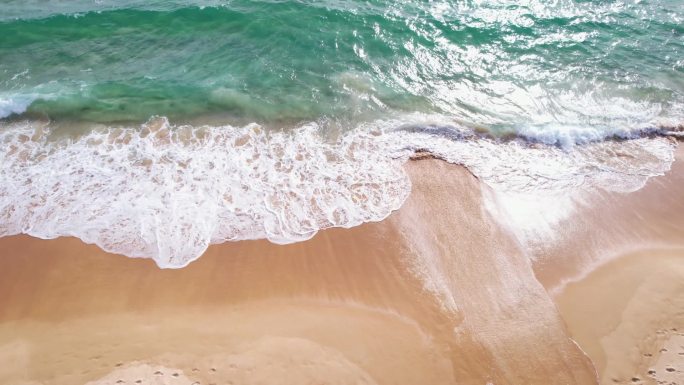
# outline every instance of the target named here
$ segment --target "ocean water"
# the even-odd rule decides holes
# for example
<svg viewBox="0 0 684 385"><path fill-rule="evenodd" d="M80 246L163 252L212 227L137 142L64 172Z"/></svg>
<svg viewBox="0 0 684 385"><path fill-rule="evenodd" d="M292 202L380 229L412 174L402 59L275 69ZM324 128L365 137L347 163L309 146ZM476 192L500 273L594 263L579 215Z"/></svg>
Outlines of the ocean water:
<svg viewBox="0 0 684 385"><path fill-rule="evenodd" d="M673 159L674 142L668 137L680 134L684 120L684 3L678 0L630 1L301 1L212 1L4 0L0 8L0 236L23 233L45 238L69 235L128 256L153 258L161 267L181 267L200 256L209 244L235 240L265 238L280 244L308 239L321 229L335 226L346 227L383 219L404 202L412 187L401 165L417 150L428 150L446 160L466 166L494 189L527 193L566 194L568 190L593 188L623 191L638 189L651 176L665 173Z"/></svg>

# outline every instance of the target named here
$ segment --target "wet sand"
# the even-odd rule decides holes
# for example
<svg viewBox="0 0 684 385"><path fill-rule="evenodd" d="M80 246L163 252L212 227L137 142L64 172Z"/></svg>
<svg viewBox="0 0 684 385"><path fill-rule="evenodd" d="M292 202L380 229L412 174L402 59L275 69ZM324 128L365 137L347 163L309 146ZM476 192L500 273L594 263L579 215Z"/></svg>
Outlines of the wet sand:
<svg viewBox="0 0 684 385"><path fill-rule="evenodd" d="M538 278L553 296L568 327L570 336L586 351L596 366L602 384L684 384L684 232L684 161L684 151L680 145L671 171L664 176L650 179L644 188L630 194L596 193L579 203L577 211L569 219L557 225L564 230L555 243L546 245L537 253L534 268Z"/></svg>
<svg viewBox="0 0 684 385"><path fill-rule="evenodd" d="M678 227L684 216L675 204L657 194L675 193L684 174L680 160L669 175L653 179L644 189L632 194L599 194L562 223L564 236L554 246L529 248L487 208L493 194L464 168L425 158L406 165L414 187L406 204L386 220L353 228L324 230L310 241L280 247L262 240L212 246L201 259L180 270L159 270L152 261L112 255L74 239L39 240L22 235L0 239L0 362L0 384L310 384L595 384L608 373L630 373L631 368L656 368L658 376L677 375L657 365L673 365L669 356L653 354L654 361L620 358L626 344L634 344L639 354L676 342L682 307L671 301L682 297L680 252L672 246L684 240ZM612 227L605 226L624 205L636 205L627 217L618 217ZM652 264L650 251L619 258L627 250L658 250L658 263ZM641 342L651 331L662 337ZM586 316L593 309L607 317ZM647 205L642 198L657 198ZM625 238L639 241L628 245Z"/></svg>
<svg viewBox="0 0 684 385"><path fill-rule="evenodd" d="M684 382L684 249L656 250L644 250L621 256L600 267L578 282L570 283L557 298L559 308L569 326L573 337L592 358L601 376L601 383L608 384L655 384L660 382L680 384Z"/></svg>
<svg viewBox="0 0 684 385"><path fill-rule="evenodd" d="M519 245L484 209L480 182L462 168L436 160L424 160L407 166L415 188L405 206L385 221L352 228L325 230L309 241L280 247L263 241L230 243L211 247L202 258L181 270L159 270L152 261L110 255L74 239L38 240L23 236L0 239L0 322L0 355L13 363L0 370L0 383L80 384L95 381L102 383L164 383L170 374L179 383L259 383L282 384L320 383L437 384L505 384L594 383L595 370L581 350L569 339L553 303L537 280Z"/></svg>

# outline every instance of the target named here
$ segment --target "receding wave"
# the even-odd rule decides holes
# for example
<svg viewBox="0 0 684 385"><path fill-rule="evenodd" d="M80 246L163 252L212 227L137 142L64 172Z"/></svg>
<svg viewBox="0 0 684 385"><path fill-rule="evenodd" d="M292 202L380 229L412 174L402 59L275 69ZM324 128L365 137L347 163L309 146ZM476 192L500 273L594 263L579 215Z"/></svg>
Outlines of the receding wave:
<svg viewBox="0 0 684 385"><path fill-rule="evenodd" d="M0 132L0 236L23 233L44 238L74 236L112 252L135 257L153 258L160 267L183 267L201 255L210 244L247 239L267 239L278 244L310 239L319 229L354 226L369 221L380 221L402 205L412 186L401 165L418 151L427 151L450 162L463 165L498 190L563 192L578 188L598 188L628 192L641 187L650 176L665 173L673 160L674 141L662 136L668 129L632 132L631 138L595 141L563 147L518 139L503 140L484 136L442 116L411 115L401 119L369 121L333 137L330 128L314 122L289 130L268 130L254 123L244 126L172 126L166 118L154 118L141 127L92 126L84 135L62 135L46 123L35 122L3 123Z"/></svg>

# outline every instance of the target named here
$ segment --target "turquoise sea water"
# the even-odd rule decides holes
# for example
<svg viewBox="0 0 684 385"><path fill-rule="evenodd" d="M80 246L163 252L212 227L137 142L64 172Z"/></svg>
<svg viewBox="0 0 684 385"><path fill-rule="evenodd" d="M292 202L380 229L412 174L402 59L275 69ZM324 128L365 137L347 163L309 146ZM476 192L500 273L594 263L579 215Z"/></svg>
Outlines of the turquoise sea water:
<svg viewBox="0 0 684 385"><path fill-rule="evenodd" d="M323 118L356 121L415 111L444 114L491 129L517 130L523 126L582 125L601 127L624 124L649 125L657 118L682 118L684 99L684 3L678 0L632 1L403 1L84 1L5 1L0 6L0 117L23 112L37 116L102 122L143 121L156 114L176 119L215 114L245 118L251 121L309 121Z"/></svg>
<svg viewBox="0 0 684 385"><path fill-rule="evenodd" d="M684 128L684 4L681 0L603 1L393 1L98 0L0 0L0 236L24 233L43 238L74 236L116 253L153 259L162 267L183 267L201 255L210 244L248 239L268 239L278 244L306 240L323 228L352 226L383 219L403 204L412 187L402 165L414 152L426 150L449 162L463 165L499 194L521 194L536 202L556 202L593 189L627 192L641 188L649 177L665 173L673 162L674 140Z"/></svg>

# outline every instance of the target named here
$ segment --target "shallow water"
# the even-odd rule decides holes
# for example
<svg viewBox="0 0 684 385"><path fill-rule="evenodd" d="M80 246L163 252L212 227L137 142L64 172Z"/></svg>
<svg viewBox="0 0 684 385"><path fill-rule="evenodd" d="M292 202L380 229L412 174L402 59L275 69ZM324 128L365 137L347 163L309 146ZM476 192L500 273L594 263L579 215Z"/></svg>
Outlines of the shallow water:
<svg viewBox="0 0 684 385"><path fill-rule="evenodd" d="M608 130L626 126L642 128L659 120L682 121L684 96L684 5L679 1L580 2L567 0L554 2L528 1L437 2L277 1L99 1L3 2L0 12L0 116L27 111L55 119L71 118L102 122L144 120L155 114L177 119L212 113L226 113L260 122L287 119L309 121L324 118L355 122L407 112L441 113L495 131L532 132L543 136L570 128Z"/></svg>

